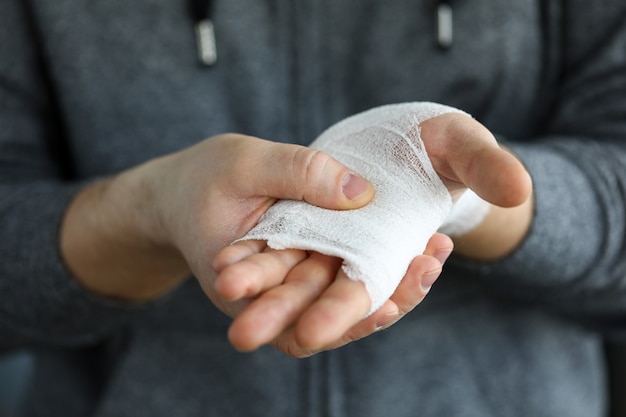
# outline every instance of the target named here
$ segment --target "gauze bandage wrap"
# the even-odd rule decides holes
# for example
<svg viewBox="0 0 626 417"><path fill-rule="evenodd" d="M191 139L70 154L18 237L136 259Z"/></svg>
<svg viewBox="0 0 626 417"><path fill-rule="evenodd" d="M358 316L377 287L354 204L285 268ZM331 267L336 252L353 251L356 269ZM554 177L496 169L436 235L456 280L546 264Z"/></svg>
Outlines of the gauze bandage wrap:
<svg viewBox="0 0 626 417"><path fill-rule="evenodd" d="M467 189L463 194L453 205L450 212L439 229L439 232L446 234L453 237L462 235L476 228L484 219L488 213L491 207L489 203L482 199L471 190Z"/></svg>
<svg viewBox="0 0 626 417"><path fill-rule="evenodd" d="M437 230L448 214L452 205L450 194L432 167L420 136L419 123L445 113L464 113L457 109L433 103L403 103L380 107L352 116L332 126L314 141L311 147L325 152L373 183L376 193L372 201L362 209L342 211L324 209L299 201L280 201L270 208L258 224L243 239L267 240L269 247L276 249L292 248L310 250L342 258L344 270L350 279L363 281L371 299L370 313L379 308L393 293L406 272L412 259L423 252L429 239Z"/></svg>

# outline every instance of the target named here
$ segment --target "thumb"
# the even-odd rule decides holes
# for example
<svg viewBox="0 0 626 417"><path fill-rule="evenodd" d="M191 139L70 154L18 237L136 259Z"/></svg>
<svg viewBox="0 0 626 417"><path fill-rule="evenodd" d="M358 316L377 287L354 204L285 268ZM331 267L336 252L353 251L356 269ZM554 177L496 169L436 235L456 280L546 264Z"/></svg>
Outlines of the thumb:
<svg viewBox="0 0 626 417"><path fill-rule="evenodd" d="M456 114L446 114L428 120L421 124L423 139L437 173L445 179L459 183L470 188L486 201L504 207L514 207L526 201L532 189L532 182L530 176L520 161L509 152L501 148L489 130L477 121L467 116Z"/></svg>
<svg viewBox="0 0 626 417"><path fill-rule="evenodd" d="M302 200L314 205L329 209L355 209L366 205L372 198L375 192L371 183L324 152L297 145L266 142L263 151L259 154L264 161L263 166L267 168L261 171L261 175L256 174L248 184L256 183L257 190L263 190L266 196L281 199Z"/></svg>

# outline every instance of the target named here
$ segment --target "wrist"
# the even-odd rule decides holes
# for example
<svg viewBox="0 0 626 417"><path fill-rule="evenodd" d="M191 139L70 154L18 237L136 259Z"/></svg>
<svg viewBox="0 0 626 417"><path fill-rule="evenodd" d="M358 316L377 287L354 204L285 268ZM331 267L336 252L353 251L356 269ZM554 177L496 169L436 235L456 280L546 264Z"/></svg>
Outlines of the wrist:
<svg viewBox="0 0 626 417"><path fill-rule="evenodd" d="M450 212L440 227L438 231L452 237L456 237L464 235L480 225L488 214L491 208L491 204L487 202L474 193L471 189L466 189L459 199L453 204Z"/></svg>
<svg viewBox="0 0 626 417"><path fill-rule="evenodd" d="M524 202L518 206L507 208L492 205L484 220L475 228L465 234L453 238L455 245L454 253L466 258L479 261L495 261L503 258L515 251L525 239L531 227L534 213L534 200L532 195Z"/></svg>
<svg viewBox="0 0 626 417"><path fill-rule="evenodd" d="M107 297L132 301L147 300L158 298L180 283L189 273L187 266L179 252L168 242L160 225L153 192L154 188L148 178L143 175L144 167L140 166L111 178L92 184L79 193L68 208L61 228L60 243L62 256L75 279L88 290Z"/></svg>

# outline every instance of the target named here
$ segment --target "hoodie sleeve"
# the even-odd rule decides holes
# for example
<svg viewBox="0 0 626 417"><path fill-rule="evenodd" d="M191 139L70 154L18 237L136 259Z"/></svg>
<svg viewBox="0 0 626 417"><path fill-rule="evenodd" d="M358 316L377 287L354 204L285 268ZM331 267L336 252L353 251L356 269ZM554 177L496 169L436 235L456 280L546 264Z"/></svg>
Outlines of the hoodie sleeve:
<svg viewBox="0 0 626 417"><path fill-rule="evenodd" d="M563 2L564 8L551 16L552 23L561 22L550 31L555 35L549 53L555 63L553 85L540 93L550 104L542 134L522 144L513 142L507 143L526 165L533 178L535 197L535 216L531 231L519 249L505 260L490 264L473 264L460 262L456 265L471 269L497 291L559 312L596 327L626 332L626 25L626 3L606 0L591 2L574 0Z"/></svg>
<svg viewBox="0 0 626 417"><path fill-rule="evenodd" d="M64 139L65 133L57 110L53 92L55 87L49 83L42 60L41 51L37 50L37 32L28 15L24 2L16 0L0 1L0 71L0 341L0 347L13 347L31 343L79 344L92 342L122 326L147 307L142 305L131 305L100 298L87 292L76 283L64 265L58 251L59 229L66 207L73 197L86 183L72 179L71 156Z"/></svg>

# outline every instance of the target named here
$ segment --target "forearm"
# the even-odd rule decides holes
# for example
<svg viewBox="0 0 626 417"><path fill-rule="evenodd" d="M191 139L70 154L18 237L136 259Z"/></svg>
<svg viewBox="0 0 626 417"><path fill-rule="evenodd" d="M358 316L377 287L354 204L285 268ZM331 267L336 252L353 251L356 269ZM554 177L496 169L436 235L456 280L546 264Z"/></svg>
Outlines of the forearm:
<svg viewBox="0 0 626 417"><path fill-rule="evenodd" d="M156 211L152 185L145 180L144 172L151 168L144 165L88 186L79 193L67 209L60 232L60 246L63 259L77 281L90 291L108 297L125 300L148 300L157 298L172 289L190 274L187 264L177 249L158 236L163 235Z"/></svg>
<svg viewBox="0 0 626 417"><path fill-rule="evenodd" d="M533 175L534 201L532 225L518 246L504 258L493 262L465 262L466 257L458 256L454 262L455 267L462 268L463 273L485 283L498 293L574 317L585 323L592 322L599 326L614 327L615 317L623 317L625 303L623 240L624 233L623 198L623 180L617 173L624 171L620 168L623 155L618 146L598 146L591 142L554 137L537 144L514 147L515 151Z"/></svg>
<svg viewBox="0 0 626 417"><path fill-rule="evenodd" d="M69 345L81 345L85 343L93 343L115 332L150 308L150 303L119 302L107 297L100 297L87 290L74 279L61 258L59 248L59 234L61 221L71 201L85 187L85 183L64 183L52 181L35 181L0 186L0 232L5 239L0 247L0 254L3 260L0 264L0 337L3 346L35 342L48 344Z"/></svg>

